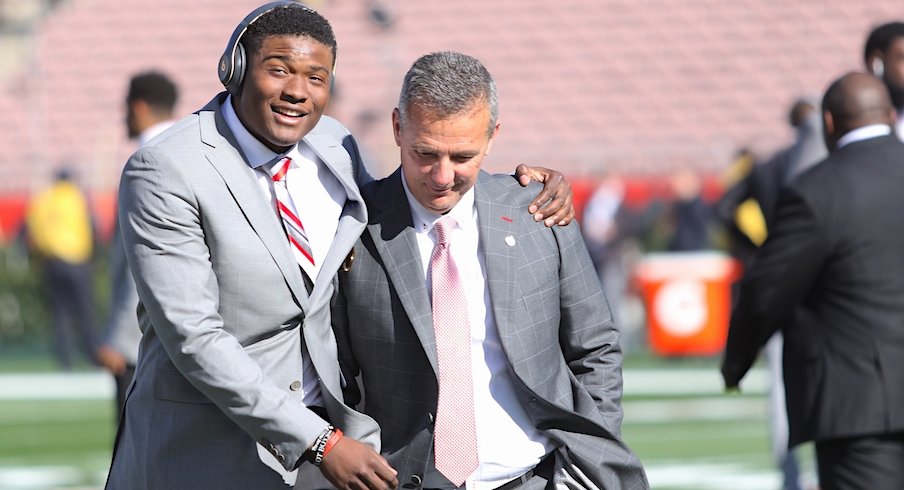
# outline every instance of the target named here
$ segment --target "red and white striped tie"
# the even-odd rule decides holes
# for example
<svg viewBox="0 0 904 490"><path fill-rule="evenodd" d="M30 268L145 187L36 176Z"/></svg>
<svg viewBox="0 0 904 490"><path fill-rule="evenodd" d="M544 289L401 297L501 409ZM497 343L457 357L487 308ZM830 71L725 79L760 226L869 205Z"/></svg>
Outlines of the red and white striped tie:
<svg viewBox="0 0 904 490"><path fill-rule="evenodd" d="M286 177L292 162L290 157L285 157L272 165L270 172L273 181L278 210L283 222L284 227L294 255L299 264L306 261L313 265L314 261L312 250L302 222L299 217L295 207L286 187Z"/></svg>
<svg viewBox="0 0 904 490"><path fill-rule="evenodd" d="M449 236L457 224L453 218L444 215L435 225L437 240L431 259L433 323L436 343L438 379L438 401L434 434L435 468L458 487L478 468L476 423L474 409L471 355L471 330L469 322L467 301L460 276L449 250Z"/></svg>

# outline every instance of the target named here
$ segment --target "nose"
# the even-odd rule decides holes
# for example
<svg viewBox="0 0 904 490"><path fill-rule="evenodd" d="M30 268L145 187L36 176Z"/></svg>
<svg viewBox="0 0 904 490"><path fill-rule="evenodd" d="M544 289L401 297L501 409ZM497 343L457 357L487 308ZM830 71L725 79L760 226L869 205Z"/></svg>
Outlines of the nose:
<svg viewBox="0 0 904 490"><path fill-rule="evenodd" d="M446 188L451 187L454 181L454 169L453 164L449 158L444 156L439 158L437 162L434 165L431 173L434 184L437 188Z"/></svg>
<svg viewBox="0 0 904 490"><path fill-rule="evenodd" d="M292 103L300 103L306 101L308 97L307 84L307 78L299 73L290 77L286 82L283 89L283 99Z"/></svg>

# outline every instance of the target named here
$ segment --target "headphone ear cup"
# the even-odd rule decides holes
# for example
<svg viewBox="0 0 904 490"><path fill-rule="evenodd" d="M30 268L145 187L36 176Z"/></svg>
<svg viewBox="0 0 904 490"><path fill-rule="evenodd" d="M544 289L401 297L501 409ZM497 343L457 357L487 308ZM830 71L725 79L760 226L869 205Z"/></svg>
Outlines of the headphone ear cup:
<svg viewBox="0 0 904 490"><path fill-rule="evenodd" d="M235 51L235 55L233 61L233 74L226 88L229 93L235 97L239 95L244 77L246 60L244 47L242 44L238 44Z"/></svg>
<svg viewBox="0 0 904 490"><path fill-rule="evenodd" d="M881 78L884 76L884 63L882 59L877 57L872 60L871 66L871 70L876 77Z"/></svg>

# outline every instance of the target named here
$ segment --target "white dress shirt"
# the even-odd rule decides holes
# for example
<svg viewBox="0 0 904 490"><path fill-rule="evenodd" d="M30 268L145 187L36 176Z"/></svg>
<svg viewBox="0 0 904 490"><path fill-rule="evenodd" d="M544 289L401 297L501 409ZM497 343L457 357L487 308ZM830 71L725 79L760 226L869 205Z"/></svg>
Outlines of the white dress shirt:
<svg viewBox="0 0 904 490"><path fill-rule="evenodd" d="M305 263L300 264L311 280L315 282L322 263L329 251L336 233L340 216L347 197L344 187L307 144L300 142L283 155L276 154L252 135L240 121L231 104L231 96L227 96L222 108L225 120L236 139L250 167L257 173L259 186L264 195L273 208L276 219L281 220L276 204L272 179L268 171L268 164L279 156L289 156L294 164L287 174L288 192L304 225L312 250L315 264ZM304 392L303 401L306 406L324 406L317 376L305 347L302 352L304 367L302 382Z"/></svg>
<svg viewBox="0 0 904 490"><path fill-rule="evenodd" d="M147 128L141 132L137 139L139 146L143 146L153 138L167 129L175 123L175 120L167 120L158 123Z"/></svg>
<svg viewBox="0 0 904 490"><path fill-rule="evenodd" d="M495 488L523 474L535 466L555 447L555 443L535 427L518 399L508 360L500 342L487 288L485 257L479 246L478 220L472 187L448 214L456 219L457 227L450 233L450 252L464 285L471 330L471 356L479 466L465 483L466 488L482 490ZM441 216L427 210L417 202L408 189L403 172L402 179L411 210L428 293L431 294L430 260L436 239L434 224ZM431 461L424 482L424 488L454 488L453 484L437 471Z"/></svg>
<svg viewBox="0 0 904 490"><path fill-rule="evenodd" d="M853 130L846 133L837 141L835 150L838 150L852 143L872 138L889 135L892 131L888 125L884 124L874 124L861 127Z"/></svg>

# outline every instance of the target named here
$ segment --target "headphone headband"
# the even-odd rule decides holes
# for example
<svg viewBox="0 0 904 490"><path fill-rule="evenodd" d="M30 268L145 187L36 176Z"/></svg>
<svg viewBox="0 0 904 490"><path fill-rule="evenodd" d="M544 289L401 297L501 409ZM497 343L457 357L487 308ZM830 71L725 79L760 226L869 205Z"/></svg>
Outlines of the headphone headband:
<svg viewBox="0 0 904 490"><path fill-rule="evenodd" d="M250 13L237 25L228 42L225 50L219 61L218 68L218 76L221 82L230 94L238 96L244 76L246 55L240 42L243 36L250 26L261 17L267 13L278 8L302 8L313 12L310 8L294 0L282 0L265 4L257 8Z"/></svg>

